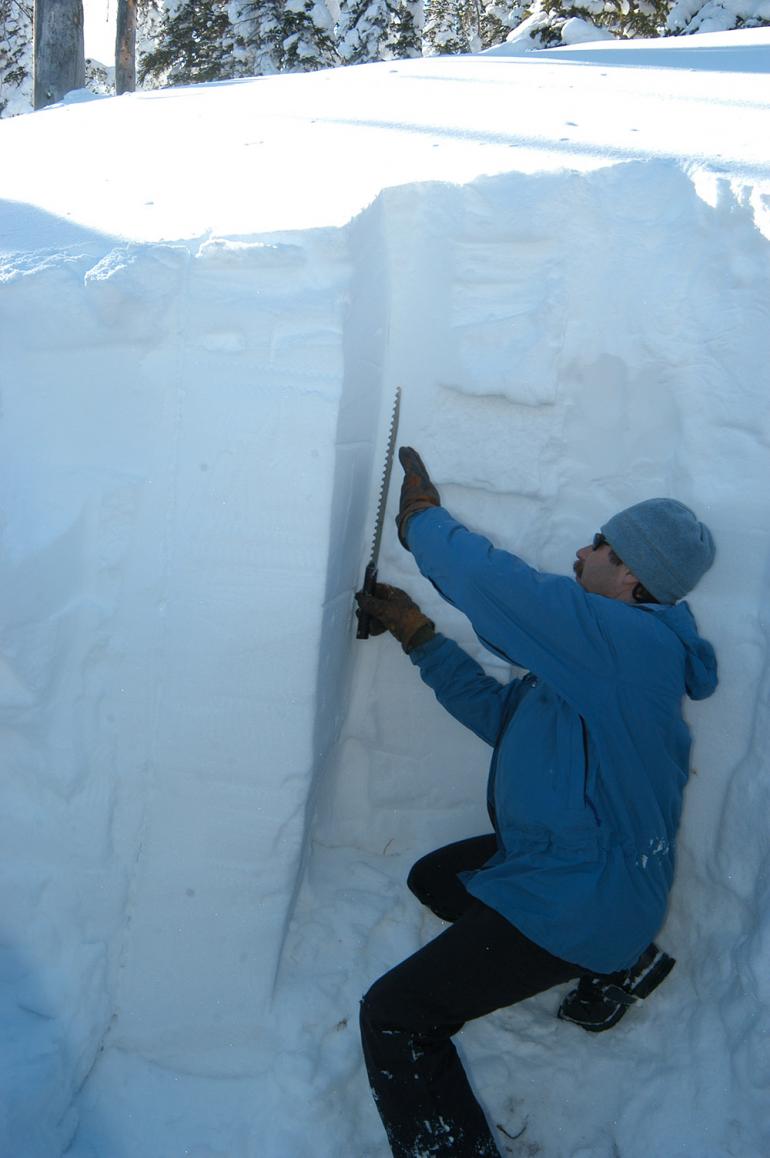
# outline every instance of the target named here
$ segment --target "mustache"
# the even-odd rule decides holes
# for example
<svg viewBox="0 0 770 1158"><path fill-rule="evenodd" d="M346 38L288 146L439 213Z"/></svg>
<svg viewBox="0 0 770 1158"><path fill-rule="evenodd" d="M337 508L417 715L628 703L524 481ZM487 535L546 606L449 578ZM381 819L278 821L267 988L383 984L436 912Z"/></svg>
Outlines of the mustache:
<svg viewBox="0 0 770 1158"><path fill-rule="evenodd" d="M573 571L576 577L579 578L582 576L583 568L583 562L580 560L576 560L573 564Z"/></svg>

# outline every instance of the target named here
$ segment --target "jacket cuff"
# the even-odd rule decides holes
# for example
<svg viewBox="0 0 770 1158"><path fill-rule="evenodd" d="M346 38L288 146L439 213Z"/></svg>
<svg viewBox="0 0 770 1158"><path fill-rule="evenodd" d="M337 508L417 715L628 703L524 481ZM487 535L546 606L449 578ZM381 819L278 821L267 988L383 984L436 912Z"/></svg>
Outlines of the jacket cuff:
<svg viewBox="0 0 770 1158"><path fill-rule="evenodd" d="M429 620L421 625L406 642L402 644L404 652L408 655L414 650L427 644L435 635L435 624Z"/></svg>
<svg viewBox="0 0 770 1158"><path fill-rule="evenodd" d="M422 498L418 498L400 512L396 517L396 521L399 540L406 550L410 550L408 543L408 529L410 522L415 516L420 514L429 509L437 508L438 504L429 500Z"/></svg>
<svg viewBox="0 0 770 1158"><path fill-rule="evenodd" d="M417 665L434 650L436 646L446 639L443 635L434 629L430 635L426 633L426 637L420 642L411 646L407 654L412 662Z"/></svg>

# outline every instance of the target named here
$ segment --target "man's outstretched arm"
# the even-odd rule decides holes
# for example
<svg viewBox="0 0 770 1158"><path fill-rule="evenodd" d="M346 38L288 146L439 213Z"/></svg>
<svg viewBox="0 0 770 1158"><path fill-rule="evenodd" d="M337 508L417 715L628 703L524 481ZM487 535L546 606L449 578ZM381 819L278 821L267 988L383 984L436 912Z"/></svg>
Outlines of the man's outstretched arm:
<svg viewBox="0 0 770 1158"><path fill-rule="evenodd" d="M599 685L612 676L613 652L603 629L600 601L586 595L570 578L538 572L512 553L495 548L487 539L468 530L440 506L440 498L419 455L412 448L402 447L398 454L405 473L397 522L401 543L412 552L419 568L447 601L467 615L481 641L513 662L536 672L579 705L585 704L586 675L592 676L594 693L600 694Z"/></svg>

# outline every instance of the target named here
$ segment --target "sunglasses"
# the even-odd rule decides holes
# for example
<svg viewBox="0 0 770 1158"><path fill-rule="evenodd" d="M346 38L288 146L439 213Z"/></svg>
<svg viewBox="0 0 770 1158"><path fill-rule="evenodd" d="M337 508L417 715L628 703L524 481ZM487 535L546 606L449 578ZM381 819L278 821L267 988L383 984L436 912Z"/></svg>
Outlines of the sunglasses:
<svg viewBox="0 0 770 1158"><path fill-rule="evenodd" d="M604 535L600 532L594 535L592 542L592 548L594 551L599 549L605 545L609 545L608 541Z"/></svg>

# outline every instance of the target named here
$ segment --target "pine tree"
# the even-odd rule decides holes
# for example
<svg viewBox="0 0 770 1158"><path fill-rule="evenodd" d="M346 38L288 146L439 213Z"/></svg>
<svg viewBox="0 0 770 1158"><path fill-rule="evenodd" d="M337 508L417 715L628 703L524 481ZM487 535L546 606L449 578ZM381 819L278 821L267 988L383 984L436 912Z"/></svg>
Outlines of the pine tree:
<svg viewBox="0 0 770 1158"><path fill-rule="evenodd" d="M33 13L32 0L25 2L18 0L0 0L0 117L28 111L32 109L32 67Z"/></svg>
<svg viewBox="0 0 770 1158"><path fill-rule="evenodd" d="M509 33L520 24L530 12L528 4L519 0L482 0L481 14L479 25L479 31L482 47L486 48L504 42Z"/></svg>
<svg viewBox="0 0 770 1158"><path fill-rule="evenodd" d="M666 34L671 35L689 35L697 32L715 30L714 22L725 30L729 28L749 28L770 26L770 9L750 0L734 5L714 0L679 0L670 7L666 22Z"/></svg>
<svg viewBox="0 0 770 1158"><path fill-rule="evenodd" d="M282 35L281 5L273 0L246 0L242 0L237 10L235 48L241 71L245 75L271 75L281 71L282 57Z"/></svg>
<svg viewBox="0 0 770 1158"><path fill-rule="evenodd" d="M84 17L82 0L35 0L34 12L33 63L33 92L35 109L43 108L62 99L68 92L83 88L85 84Z"/></svg>
<svg viewBox="0 0 770 1158"><path fill-rule="evenodd" d="M455 54L477 51L482 45L479 33L480 13L476 0L430 0L426 13L423 41L424 55Z"/></svg>
<svg viewBox="0 0 770 1158"><path fill-rule="evenodd" d="M278 6L282 13L281 32L285 34L279 59L281 71L309 71L332 66L339 61L333 39L333 22L324 0L285 0Z"/></svg>
<svg viewBox="0 0 770 1158"><path fill-rule="evenodd" d="M594 24L598 28L605 28L619 38L656 37L664 33L666 20L671 0L643 0L633 3L628 0L575 0L574 4L561 0L542 0L542 10L550 15L566 19L576 16Z"/></svg>
<svg viewBox="0 0 770 1158"><path fill-rule="evenodd" d="M333 39L333 22L324 0L251 0L238 6L236 22L236 44L242 68L254 75L264 75L279 72L311 71L339 64L339 57Z"/></svg>
<svg viewBox="0 0 770 1158"><path fill-rule="evenodd" d="M388 47L394 59L414 58L422 56L422 50L424 19L424 7L423 0L400 0L394 20L391 25Z"/></svg>
<svg viewBox="0 0 770 1158"><path fill-rule="evenodd" d="M562 31L568 20L577 17L589 24L612 33L616 38L655 37L666 34L666 21L672 0L560 0L532 0L529 4L509 3L505 0L493 0L488 9L496 15L502 25L516 27L525 20L532 18L530 34L535 48L545 48L562 44Z"/></svg>
<svg viewBox="0 0 770 1158"><path fill-rule="evenodd" d="M137 26L136 49L137 71L141 73L141 63L144 57L153 52L158 45L161 38L164 19L169 15L167 0L139 0L137 8ZM147 77L140 87L147 88L159 87L159 80L154 77Z"/></svg>
<svg viewBox="0 0 770 1158"><path fill-rule="evenodd" d="M343 63L358 63L421 56L423 14L421 0L343 0L336 29L338 53Z"/></svg>
<svg viewBox="0 0 770 1158"><path fill-rule="evenodd" d="M117 95L135 90L136 78L137 0L118 0L115 61L115 86Z"/></svg>
<svg viewBox="0 0 770 1158"><path fill-rule="evenodd" d="M169 85L179 85L231 78L235 73L235 59L232 52L234 35L230 20L227 0L182 0L176 7L168 7L162 18L155 48L141 56L139 68L140 81L152 80Z"/></svg>

